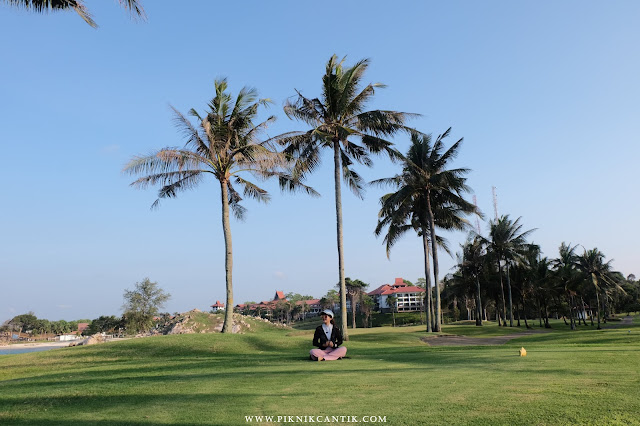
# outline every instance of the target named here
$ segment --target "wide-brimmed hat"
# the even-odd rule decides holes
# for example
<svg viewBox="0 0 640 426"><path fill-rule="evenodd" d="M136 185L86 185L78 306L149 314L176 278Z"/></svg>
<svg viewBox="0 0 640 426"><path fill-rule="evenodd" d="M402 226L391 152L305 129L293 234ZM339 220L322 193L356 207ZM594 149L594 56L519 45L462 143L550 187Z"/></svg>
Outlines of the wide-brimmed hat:
<svg viewBox="0 0 640 426"><path fill-rule="evenodd" d="M332 319L334 316L334 315L333 311L329 309L326 309L320 313L322 314L320 315L325 314L331 317Z"/></svg>

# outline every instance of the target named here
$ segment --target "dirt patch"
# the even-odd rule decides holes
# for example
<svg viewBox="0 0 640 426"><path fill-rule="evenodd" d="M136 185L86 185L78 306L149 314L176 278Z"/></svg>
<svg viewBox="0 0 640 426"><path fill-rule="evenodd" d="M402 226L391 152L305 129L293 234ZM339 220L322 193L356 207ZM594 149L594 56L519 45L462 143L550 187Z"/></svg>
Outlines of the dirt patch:
<svg viewBox="0 0 640 426"><path fill-rule="evenodd" d="M632 324L632 320L633 318L629 316L627 316L623 318L618 322L611 322L611 320L601 327L606 329L617 328L630 325Z"/></svg>
<svg viewBox="0 0 640 426"><path fill-rule="evenodd" d="M544 330L531 330L524 332L502 336L499 336L487 338L477 338L455 335L439 335L423 337L421 340L431 346L476 346L497 345L501 345L513 339L529 335L548 332Z"/></svg>

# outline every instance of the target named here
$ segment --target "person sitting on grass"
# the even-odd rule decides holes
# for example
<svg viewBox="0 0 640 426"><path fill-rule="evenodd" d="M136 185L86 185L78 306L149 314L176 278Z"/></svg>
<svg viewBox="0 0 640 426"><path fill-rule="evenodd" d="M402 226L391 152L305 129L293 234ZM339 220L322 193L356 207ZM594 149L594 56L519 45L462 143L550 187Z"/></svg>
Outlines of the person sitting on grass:
<svg viewBox="0 0 640 426"><path fill-rule="evenodd" d="M325 309L321 314L323 324L316 328L313 339L313 345L319 348L309 350L311 360L318 361L328 360L326 361L341 359L347 354L347 347L340 346L343 341L341 331L335 324L333 319L334 315L331 310Z"/></svg>

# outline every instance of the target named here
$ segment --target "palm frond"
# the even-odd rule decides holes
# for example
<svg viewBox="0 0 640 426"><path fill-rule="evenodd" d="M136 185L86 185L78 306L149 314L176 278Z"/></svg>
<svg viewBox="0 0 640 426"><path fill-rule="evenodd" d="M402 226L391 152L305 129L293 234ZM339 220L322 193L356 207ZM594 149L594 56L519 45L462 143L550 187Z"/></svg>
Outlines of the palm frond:
<svg viewBox="0 0 640 426"><path fill-rule="evenodd" d="M167 182L170 181L171 183L165 185L158 191L158 197L154 202L151 207L152 210L158 208L160 200L164 198L175 198L179 192L195 188L201 181L202 176L201 171L190 171L192 172L180 173L175 173L174 176L163 176L158 180ZM132 184L134 186L140 179ZM144 183L142 187L146 186Z"/></svg>
<svg viewBox="0 0 640 426"><path fill-rule="evenodd" d="M238 176L235 176L234 179L237 184L242 185L244 195L262 202L266 203L270 200L270 196L267 191L248 181Z"/></svg>

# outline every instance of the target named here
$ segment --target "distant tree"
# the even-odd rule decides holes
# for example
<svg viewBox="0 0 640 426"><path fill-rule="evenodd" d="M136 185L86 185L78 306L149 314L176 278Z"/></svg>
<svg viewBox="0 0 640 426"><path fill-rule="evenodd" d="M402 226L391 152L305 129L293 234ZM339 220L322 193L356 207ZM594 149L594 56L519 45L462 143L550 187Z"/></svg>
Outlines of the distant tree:
<svg viewBox="0 0 640 426"><path fill-rule="evenodd" d="M100 316L99 318L92 320L87 330L87 334L92 335L98 333L109 333L114 331L119 327L123 326L122 322L122 318L117 317L112 315L113 316Z"/></svg>
<svg viewBox="0 0 640 426"><path fill-rule="evenodd" d="M33 312L27 312L29 313L19 315L12 318L8 323L13 326L15 331L16 330L23 333L33 330L35 326L36 327L38 319Z"/></svg>
<svg viewBox="0 0 640 426"><path fill-rule="evenodd" d="M480 277L482 274L484 265L486 261L486 250L482 240L476 236L475 238L469 238L466 243L462 245L462 256L459 260L463 276L471 278L475 285L476 326L482 326L482 311L481 294Z"/></svg>
<svg viewBox="0 0 640 426"><path fill-rule="evenodd" d="M527 243L526 239L535 229L523 231L523 226L520 222L520 217L513 221L509 218L509 215L504 215L497 219L490 221L489 238L481 238L483 242L494 255L496 260L500 276L500 282L502 295L504 324L506 326L506 307L503 280L503 261L506 268L506 274L509 302L509 318L510 326L513 327L513 314L512 291L509 271L511 263L521 260L523 253L527 247Z"/></svg>
<svg viewBox="0 0 640 426"><path fill-rule="evenodd" d="M127 331L131 333L144 332L149 330L153 323L153 317L158 314L159 310L170 297L170 294L166 293L159 287L157 282L152 282L146 277L142 282L136 283L134 290L125 290L124 297L125 302L123 306L124 312L124 319Z"/></svg>
<svg viewBox="0 0 640 426"><path fill-rule="evenodd" d="M34 334L47 334L51 332L51 324L49 320L45 319L38 319L33 326L32 332L33 330Z"/></svg>
<svg viewBox="0 0 640 426"><path fill-rule="evenodd" d="M607 297L608 290L617 289L624 291L617 282L616 274L612 269L611 260L604 262L605 255L596 248L589 250L585 249L583 255L577 257L576 267L583 273L583 279L588 286L592 286L592 290L595 291L597 308L597 329L601 329L601 303L600 295Z"/></svg>
<svg viewBox="0 0 640 426"><path fill-rule="evenodd" d="M396 305L397 301L397 297L393 295L388 295L387 298L387 303L390 307L392 313L393 323L393 327L397 326L396 325L395 314L397 307Z"/></svg>
<svg viewBox="0 0 640 426"><path fill-rule="evenodd" d="M320 299L320 304L323 309L330 308L328 309L333 309L334 305L337 304L340 299L340 297L337 291L333 289L329 289L331 290L328 290L327 294Z"/></svg>
<svg viewBox="0 0 640 426"><path fill-rule="evenodd" d="M356 309L357 303L360 299L365 289L370 285L358 279L353 280L346 276L345 281L345 288L351 304L352 320L352 328L356 329ZM340 283L337 284L338 289L340 289Z"/></svg>
<svg viewBox="0 0 640 426"><path fill-rule="evenodd" d="M373 299L367 294L363 293L360 300L360 308L363 315L363 327L370 327L370 321L371 313L375 307L375 303Z"/></svg>
<svg viewBox="0 0 640 426"><path fill-rule="evenodd" d="M4 3L38 13L44 13L62 11L75 11L86 23L95 28L98 26L91 16L85 4L84 0L0 0ZM145 14L140 0L117 0L124 8L129 10L131 14L139 17L145 20Z"/></svg>
<svg viewBox="0 0 640 426"><path fill-rule="evenodd" d="M303 295L296 293L290 292L285 294L285 298L290 301L295 303L296 302L304 300L311 300L315 298L313 296Z"/></svg>

